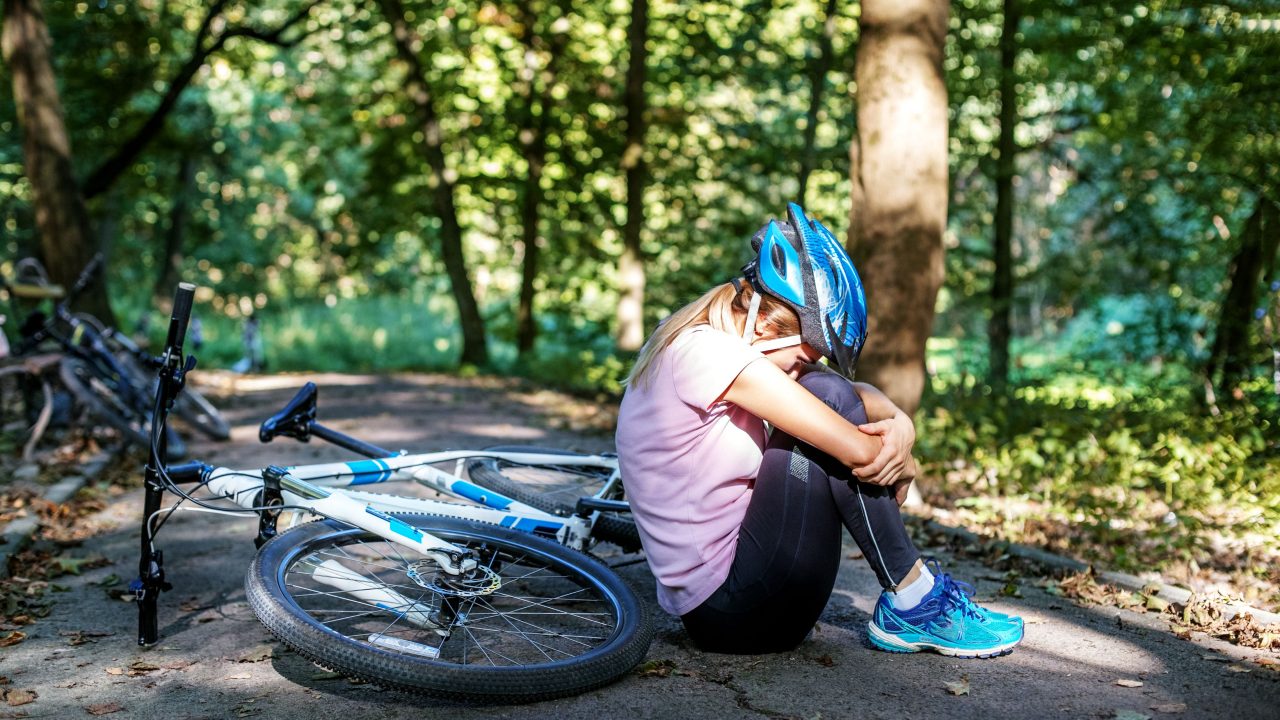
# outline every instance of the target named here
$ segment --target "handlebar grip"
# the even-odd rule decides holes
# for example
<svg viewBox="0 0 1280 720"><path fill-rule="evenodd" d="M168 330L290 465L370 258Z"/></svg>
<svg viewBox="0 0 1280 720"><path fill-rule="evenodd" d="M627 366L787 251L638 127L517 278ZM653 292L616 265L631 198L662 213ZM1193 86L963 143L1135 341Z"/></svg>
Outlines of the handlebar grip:
<svg viewBox="0 0 1280 720"><path fill-rule="evenodd" d="M183 282L179 284L174 296L173 307L166 345L166 352L172 350L181 355L182 349L194 301L195 284Z"/></svg>

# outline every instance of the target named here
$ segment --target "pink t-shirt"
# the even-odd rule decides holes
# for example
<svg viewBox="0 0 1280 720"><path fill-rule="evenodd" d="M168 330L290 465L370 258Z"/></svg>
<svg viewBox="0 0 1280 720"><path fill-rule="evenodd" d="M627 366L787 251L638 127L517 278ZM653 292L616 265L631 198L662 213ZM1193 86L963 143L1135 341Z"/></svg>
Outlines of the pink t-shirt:
<svg viewBox="0 0 1280 720"><path fill-rule="evenodd" d="M645 385L628 387L620 407L616 442L623 480L651 569L658 581L658 602L668 612L680 616L699 606L727 577L734 558L738 535L761 463L765 438L764 422L742 409L719 399L746 365L764 357L740 338L702 324L683 331L655 361Z"/></svg>

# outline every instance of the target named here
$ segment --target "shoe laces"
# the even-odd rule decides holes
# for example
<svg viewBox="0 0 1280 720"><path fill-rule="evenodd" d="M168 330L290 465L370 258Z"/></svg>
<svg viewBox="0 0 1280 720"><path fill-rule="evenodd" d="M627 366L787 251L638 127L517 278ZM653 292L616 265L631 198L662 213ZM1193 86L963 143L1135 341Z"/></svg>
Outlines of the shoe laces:
<svg viewBox="0 0 1280 720"><path fill-rule="evenodd" d="M944 609L952 607L960 610L962 614L980 620L987 618L981 609L969 599L975 592L975 588L971 585L962 581L955 580L948 573L942 573L936 576L935 582L940 584L941 589L940 593L944 601Z"/></svg>

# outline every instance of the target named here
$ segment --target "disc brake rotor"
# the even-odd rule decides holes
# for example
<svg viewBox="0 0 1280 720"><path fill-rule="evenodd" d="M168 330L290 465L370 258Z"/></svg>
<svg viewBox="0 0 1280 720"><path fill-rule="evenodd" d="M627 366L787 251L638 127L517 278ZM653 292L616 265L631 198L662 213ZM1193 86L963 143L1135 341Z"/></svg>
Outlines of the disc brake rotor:
<svg viewBox="0 0 1280 720"><path fill-rule="evenodd" d="M473 597L493 594L501 586L501 579L498 573L483 567L478 567L467 573L456 576L440 571L438 564L430 560L423 560L411 564L406 573L410 579L420 586L442 595L454 597Z"/></svg>

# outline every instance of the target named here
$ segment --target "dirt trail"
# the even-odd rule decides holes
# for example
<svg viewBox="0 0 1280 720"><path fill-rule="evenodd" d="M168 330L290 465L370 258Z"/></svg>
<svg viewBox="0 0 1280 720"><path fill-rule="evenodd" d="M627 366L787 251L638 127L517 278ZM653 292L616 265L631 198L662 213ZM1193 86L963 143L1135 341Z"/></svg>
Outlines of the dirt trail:
<svg viewBox="0 0 1280 720"><path fill-rule="evenodd" d="M140 490L115 498L95 519L107 528L68 555L106 557L110 565L55 581L63 587L49 617L25 628L27 640L0 651L0 690L34 690L37 698L24 706L0 707L0 717L90 717L94 711L129 718L307 717L312 720L365 717L418 718L438 708L455 718L514 717L600 718L618 715L661 718L1030 717L1201 717L1274 718L1280 701L1280 674L1249 661L1260 654L1204 639L1180 641L1155 618L1110 608L1079 608L1023 582L1021 598L992 601L995 608L1022 614L1028 623L1025 643L1010 656L990 661L959 661L931 655L894 655L875 652L864 645L864 627L878 591L874 576L849 543L837 588L813 637L792 653L756 657L710 656L690 648L677 620L662 615L653 599L653 581L642 562L620 571L655 612L660 630L646 663L618 684L578 697L530 706L483 708L451 705L329 677L273 640L248 610L242 585L257 524L253 519L227 521L193 512L175 518L159 537L173 591L161 597L161 643L146 652L134 646L135 609L110 595L135 575ZM554 445L587 451L612 450L611 410L511 381L426 375L311 377L321 386L320 421L385 446L425 451L516 442ZM217 465L244 467L350 458L345 452L319 444L257 443L256 424L284 403L307 377L276 377L239 380L227 413L236 426L231 444L192 443L194 456ZM938 553L954 574L977 585L979 598L991 599L1006 580L995 571ZM944 683L968 682L968 695L949 695Z"/></svg>

